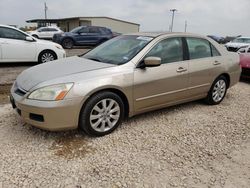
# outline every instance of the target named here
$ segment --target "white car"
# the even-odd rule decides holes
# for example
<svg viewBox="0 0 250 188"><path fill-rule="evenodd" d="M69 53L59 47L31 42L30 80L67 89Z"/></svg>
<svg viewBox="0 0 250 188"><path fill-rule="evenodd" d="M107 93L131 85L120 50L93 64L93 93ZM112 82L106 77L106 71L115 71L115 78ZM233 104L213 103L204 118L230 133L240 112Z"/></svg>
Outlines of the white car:
<svg viewBox="0 0 250 188"><path fill-rule="evenodd" d="M240 48L237 52L240 54L241 53L250 53L250 44L249 46Z"/></svg>
<svg viewBox="0 0 250 188"><path fill-rule="evenodd" d="M43 39L52 39L54 34L59 34L63 33L62 29L61 31L60 28L56 27L41 27L34 31L32 31L26 32L36 38Z"/></svg>
<svg viewBox="0 0 250 188"><path fill-rule="evenodd" d="M36 62L43 63L66 57L65 51L62 46L56 43L48 41L42 40L37 39L18 29L13 27L4 25L0 25L0 62Z"/></svg>
<svg viewBox="0 0 250 188"><path fill-rule="evenodd" d="M250 37L240 37L238 38L237 38L232 41L225 44L225 47L229 50L227 51L231 51L235 52L239 50L241 48L242 48L246 47L250 45Z"/></svg>

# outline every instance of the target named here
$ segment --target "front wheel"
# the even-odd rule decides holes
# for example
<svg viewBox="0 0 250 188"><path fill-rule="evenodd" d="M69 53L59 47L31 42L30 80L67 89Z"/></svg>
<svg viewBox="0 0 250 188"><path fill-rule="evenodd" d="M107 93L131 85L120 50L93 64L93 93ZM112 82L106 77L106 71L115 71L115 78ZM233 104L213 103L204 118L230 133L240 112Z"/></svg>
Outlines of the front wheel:
<svg viewBox="0 0 250 188"><path fill-rule="evenodd" d="M62 43L63 48L68 49L69 49L73 48L74 44L73 40L69 38L67 38L63 40Z"/></svg>
<svg viewBox="0 0 250 188"><path fill-rule="evenodd" d="M228 81L227 80L224 76L220 76L214 81L206 98L207 103L211 105L216 105L220 103L221 103L225 96L227 92Z"/></svg>
<svg viewBox="0 0 250 188"><path fill-rule="evenodd" d="M56 54L52 51L48 51L50 50L46 51L41 52L41 53L38 58L39 63L44 63L55 60L57 59Z"/></svg>
<svg viewBox="0 0 250 188"><path fill-rule="evenodd" d="M124 118L124 105L122 100L117 94L110 92L106 91L108 92L102 92L97 94L90 98L86 104L81 111L79 123L80 128L86 133L91 136L103 136L108 134L115 130Z"/></svg>

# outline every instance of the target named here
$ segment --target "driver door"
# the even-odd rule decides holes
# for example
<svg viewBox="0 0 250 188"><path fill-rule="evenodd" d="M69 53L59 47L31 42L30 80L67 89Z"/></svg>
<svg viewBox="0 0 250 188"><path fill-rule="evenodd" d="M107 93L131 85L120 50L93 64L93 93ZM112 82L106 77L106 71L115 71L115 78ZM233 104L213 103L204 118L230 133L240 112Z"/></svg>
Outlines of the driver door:
<svg viewBox="0 0 250 188"><path fill-rule="evenodd" d="M1 39L2 57L2 61L8 62L23 61L36 61L36 42L34 42L26 41L26 35L23 33L11 28L1 27L0 26Z"/></svg>
<svg viewBox="0 0 250 188"><path fill-rule="evenodd" d="M144 69L136 68L134 74L134 108L136 112L142 112L173 104L177 102L185 99L187 93L188 83L188 62L184 60L184 55L182 42L182 38L169 38L161 41L156 44L144 58L149 57L160 57L162 60L162 64L158 67L148 67Z"/></svg>
<svg viewBox="0 0 250 188"><path fill-rule="evenodd" d="M90 39L88 35L89 31L89 28L87 27L83 27L79 32L79 33L77 37L77 41L78 43L83 45L85 44L89 44L91 43Z"/></svg>

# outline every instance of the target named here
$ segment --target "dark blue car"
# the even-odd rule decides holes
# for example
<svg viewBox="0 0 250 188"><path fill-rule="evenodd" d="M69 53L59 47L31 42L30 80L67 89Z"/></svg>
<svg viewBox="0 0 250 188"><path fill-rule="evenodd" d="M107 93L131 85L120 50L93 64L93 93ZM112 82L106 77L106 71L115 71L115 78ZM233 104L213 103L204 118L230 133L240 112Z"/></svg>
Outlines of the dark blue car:
<svg viewBox="0 0 250 188"><path fill-rule="evenodd" d="M64 48L69 49L73 47L74 46L95 45L101 44L102 43L112 38L113 38L113 34L111 30L107 28L103 27L93 26L80 26L74 29L69 32L67 32L60 34L55 34L53 37L53 41L62 45Z"/></svg>

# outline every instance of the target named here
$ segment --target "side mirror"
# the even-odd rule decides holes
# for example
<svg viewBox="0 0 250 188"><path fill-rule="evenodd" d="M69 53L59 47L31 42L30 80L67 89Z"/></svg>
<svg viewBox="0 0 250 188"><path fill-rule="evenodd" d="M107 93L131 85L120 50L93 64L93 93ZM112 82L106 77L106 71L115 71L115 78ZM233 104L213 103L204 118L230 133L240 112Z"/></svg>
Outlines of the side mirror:
<svg viewBox="0 0 250 188"><path fill-rule="evenodd" d="M145 58L143 62L142 61L138 67L139 68L152 67L156 67L161 65L161 58L157 57L149 57Z"/></svg>
<svg viewBox="0 0 250 188"><path fill-rule="evenodd" d="M30 42L34 42L35 41L32 37L28 36L26 36L25 40Z"/></svg>

